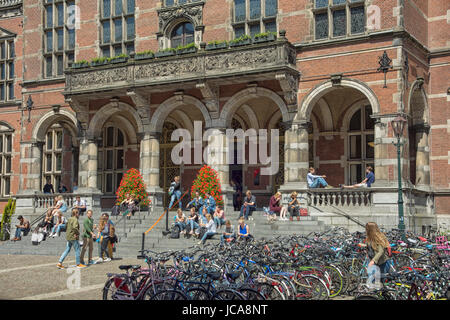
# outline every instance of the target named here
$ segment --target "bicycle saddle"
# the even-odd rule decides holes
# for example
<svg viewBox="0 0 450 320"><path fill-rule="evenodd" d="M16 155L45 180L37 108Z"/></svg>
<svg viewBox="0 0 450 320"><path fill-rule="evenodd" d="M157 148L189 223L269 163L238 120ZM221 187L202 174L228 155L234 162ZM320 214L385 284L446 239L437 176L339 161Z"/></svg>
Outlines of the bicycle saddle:
<svg viewBox="0 0 450 320"><path fill-rule="evenodd" d="M240 276L241 272L233 271L235 272L231 272L227 273L227 276L231 278L229 279L235 280Z"/></svg>
<svg viewBox="0 0 450 320"><path fill-rule="evenodd" d="M138 265L120 265L119 268L121 270L136 269L138 269L142 266Z"/></svg>

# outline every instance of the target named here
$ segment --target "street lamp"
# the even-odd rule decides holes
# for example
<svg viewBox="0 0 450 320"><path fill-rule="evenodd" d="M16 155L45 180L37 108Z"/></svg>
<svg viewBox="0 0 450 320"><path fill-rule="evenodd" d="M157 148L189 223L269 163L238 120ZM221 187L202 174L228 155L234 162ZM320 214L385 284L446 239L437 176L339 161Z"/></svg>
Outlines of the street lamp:
<svg viewBox="0 0 450 320"><path fill-rule="evenodd" d="M397 148L398 173L398 211L399 219L398 228L401 232L402 238L405 242L406 239L405 234L404 213L403 206L402 183L401 164L401 147L403 144L400 139L403 135L404 128L407 122L405 118L401 116L397 116L396 118L391 121L392 129L393 127L394 134L397 139L397 143L393 143Z"/></svg>

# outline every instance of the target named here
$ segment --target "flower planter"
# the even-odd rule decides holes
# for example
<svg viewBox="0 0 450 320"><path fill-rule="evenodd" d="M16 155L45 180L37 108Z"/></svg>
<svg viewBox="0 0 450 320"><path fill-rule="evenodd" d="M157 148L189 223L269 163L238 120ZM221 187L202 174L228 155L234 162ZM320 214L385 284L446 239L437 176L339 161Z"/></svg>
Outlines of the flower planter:
<svg viewBox="0 0 450 320"><path fill-rule="evenodd" d="M241 40L236 42L231 41L230 43L230 47L235 47L247 45L251 44L251 39L243 39L245 40Z"/></svg>
<svg viewBox="0 0 450 320"><path fill-rule="evenodd" d="M136 54L135 56L135 60L137 60L152 59L156 56L152 53L151 54L147 53L145 54Z"/></svg>
<svg viewBox="0 0 450 320"><path fill-rule="evenodd" d="M253 43L259 43L272 41L276 40L276 36L272 34L268 34L270 35L255 38L253 39Z"/></svg>
<svg viewBox="0 0 450 320"><path fill-rule="evenodd" d="M170 56L174 56L175 54L175 52L173 51L160 51L155 53L155 57L158 58Z"/></svg>
<svg viewBox="0 0 450 320"><path fill-rule="evenodd" d="M72 63L72 66L70 66L74 69L77 69L82 68L89 67L89 63Z"/></svg>
<svg viewBox="0 0 450 320"><path fill-rule="evenodd" d="M222 43L214 44L216 43L207 44L205 50L213 50L224 49L228 48L228 43L224 42Z"/></svg>
<svg viewBox="0 0 450 320"><path fill-rule="evenodd" d="M93 67L105 65L109 63L108 61L101 61L96 62L91 62L91 66L93 66Z"/></svg>
<svg viewBox="0 0 450 320"><path fill-rule="evenodd" d="M176 51L177 54L179 55L186 54L195 53L197 52L197 48L196 47L192 47L192 48L181 49Z"/></svg>
<svg viewBox="0 0 450 320"><path fill-rule="evenodd" d="M112 59L111 58L110 63L122 63L127 61L129 59L126 57L120 57L122 58L118 58Z"/></svg>

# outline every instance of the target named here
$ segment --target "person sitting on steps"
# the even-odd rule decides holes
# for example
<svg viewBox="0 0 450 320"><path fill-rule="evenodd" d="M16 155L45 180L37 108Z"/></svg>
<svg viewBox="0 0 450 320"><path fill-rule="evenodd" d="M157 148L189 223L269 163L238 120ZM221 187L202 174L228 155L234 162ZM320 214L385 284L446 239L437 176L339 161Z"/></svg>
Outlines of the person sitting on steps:
<svg viewBox="0 0 450 320"><path fill-rule="evenodd" d="M296 216L298 222L300 219L299 214L300 204L297 198L298 194L298 193L294 191L294 192L291 193L291 201L289 202L288 209L290 215L289 220L292 221L293 221L293 217Z"/></svg>

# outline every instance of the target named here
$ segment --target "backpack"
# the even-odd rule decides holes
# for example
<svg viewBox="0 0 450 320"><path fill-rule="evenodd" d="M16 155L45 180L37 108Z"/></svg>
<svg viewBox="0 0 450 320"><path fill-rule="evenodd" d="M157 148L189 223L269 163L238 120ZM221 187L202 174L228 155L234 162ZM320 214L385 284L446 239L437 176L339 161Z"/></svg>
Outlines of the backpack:
<svg viewBox="0 0 450 320"><path fill-rule="evenodd" d="M179 226L175 225L172 228L170 235L170 238L175 239L179 239L180 235L180 230Z"/></svg>
<svg viewBox="0 0 450 320"><path fill-rule="evenodd" d="M170 197L171 195L172 197L172 195L174 191L174 186L171 186L168 191Z"/></svg>
<svg viewBox="0 0 450 320"><path fill-rule="evenodd" d="M39 245L42 240L43 240L44 236L45 235L41 232L33 232L31 238L32 244L35 245Z"/></svg>

